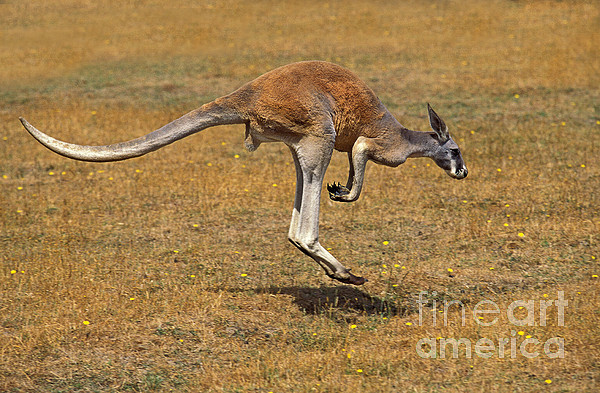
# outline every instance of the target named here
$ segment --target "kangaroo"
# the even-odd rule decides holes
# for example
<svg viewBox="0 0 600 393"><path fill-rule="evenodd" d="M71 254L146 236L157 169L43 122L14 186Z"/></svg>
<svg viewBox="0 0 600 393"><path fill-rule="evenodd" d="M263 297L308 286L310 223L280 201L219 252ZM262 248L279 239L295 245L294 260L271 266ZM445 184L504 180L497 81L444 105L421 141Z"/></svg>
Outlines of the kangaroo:
<svg viewBox="0 0 600 393"><path fill-rule="evenodd" d="M427 103L429 121L433 132L416 132L403 127L391 114L368 86L350 71L338 65L320 61L307 61L287 65L266 73L229 94L207 103L149 134L129 141L103 146L78 145L59 141L43 133L21 118L21 123L32 136L49 149L61 155L78 160L100 162L124 160L144 155L209 127L230 124L245 124L245 147L252 152L265 142L283 142L290 148L296 171L296 191L288 238L291 243L318 263L329 277L346 284L363 285L367 279L353 274L319 243L319 206L324 176L334 150L347 153L349 162L349 174L345 185L335 183L327 185L330 199L341 202L357 201L361 192L367 162L372 161L379 164L395 167L412 157L428 157L455 179L464 179L468 172L458 146L450 136L446 124Z"/></svg>

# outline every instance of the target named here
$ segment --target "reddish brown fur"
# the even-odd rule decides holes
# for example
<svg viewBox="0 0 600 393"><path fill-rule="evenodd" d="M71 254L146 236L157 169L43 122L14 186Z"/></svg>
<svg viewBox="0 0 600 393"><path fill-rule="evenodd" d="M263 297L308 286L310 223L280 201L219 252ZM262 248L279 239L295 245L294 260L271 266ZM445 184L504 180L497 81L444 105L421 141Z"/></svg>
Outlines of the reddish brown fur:
<svg viewBox="0 0 600 393"><path fill-rule="evenodd" d="M254 131L261 133L266 137L271 133L292 132L299 135L311 134L322 137L324 127L331 124L336 132L335 149L339 151L350 152L359 136L374 138L380 136L391 128L393 122L396 129L399 125L370 88L354 74L345 68L331 63L319 61L308 61L291 64L281 67L267 73L246 84L236 91L214 102L236 110L242 118L247 120ZM390 122L389 127L385 126L385 122Z"/></svg>

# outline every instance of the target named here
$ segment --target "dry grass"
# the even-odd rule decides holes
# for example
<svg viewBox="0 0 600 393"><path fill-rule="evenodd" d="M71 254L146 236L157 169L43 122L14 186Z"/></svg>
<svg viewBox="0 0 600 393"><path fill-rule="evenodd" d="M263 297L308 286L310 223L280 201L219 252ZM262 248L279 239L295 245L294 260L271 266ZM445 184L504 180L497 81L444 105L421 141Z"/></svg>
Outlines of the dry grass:
<svg viewBox="0 0 600 393"><path fill-rule="evenodd" d="M0 4L0 103L0 391L118 391L335 392L356 391L594 391L600 383L599 284L600 171L599 40L597 2L370 2L312 2L289 6L282 2L208 3L191 7L175 0L167 9L162 2L55 1ZM18 115L61 138L82 143L107 143L142 134L280 64L311 58L331 60L350 67L368 82L405 126L426 130L425 102L432 102L461 144L471 175L462 182L453 181L426 160L413 160L394 170L370 164L362 198L354 204L336 204L322 196L321 240L341 260L371 281L361 288L337 285L324 277L317 265L285 242L294 186L293 164L285 146L264 146L252 154L243 151L240 127L216 127L140 159L111 164L79 163L56 156L36 144L19 126ZM529 335L539 340L537 357L499 355L433 359L420 358L415 349L420 338L515 339L518 345ZM514 326L504 312L515 300L535 300L535 326ZM466 326L461 326L457 308L450 309L448 326L431 318L433 299L439 307L444 300L460 300L467 306ZM482 300L494 301L503 312L492 326L484 327L472 318L473 307ZM556 306L548 308L547 327L540 324L539 300L556 300L560 290L568 301L564 326L559 326ZM565 359L549 359L542 344L554 337L565 338ZM344 181L347 169L344 155L335 155L325 181ZM421 327L417 299L422 290L430 297Z"/></svg>

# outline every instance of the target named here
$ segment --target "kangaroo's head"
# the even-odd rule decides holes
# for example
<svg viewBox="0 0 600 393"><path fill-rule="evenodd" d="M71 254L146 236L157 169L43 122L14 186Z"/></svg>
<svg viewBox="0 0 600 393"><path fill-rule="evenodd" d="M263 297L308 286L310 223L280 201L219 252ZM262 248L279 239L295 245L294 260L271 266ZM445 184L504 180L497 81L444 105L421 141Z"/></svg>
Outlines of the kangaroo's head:
<svg viewBox="0 0 600 393"><path fill-rule="evenodd" d="M453 139L449 136L448 128L444 122L428 104L429 121L434 133L432 135L435 141L430 156L439 167L443 169L453 178L458 179L462 179L467 176L468 171L462 157L459 147Z"/></svg>

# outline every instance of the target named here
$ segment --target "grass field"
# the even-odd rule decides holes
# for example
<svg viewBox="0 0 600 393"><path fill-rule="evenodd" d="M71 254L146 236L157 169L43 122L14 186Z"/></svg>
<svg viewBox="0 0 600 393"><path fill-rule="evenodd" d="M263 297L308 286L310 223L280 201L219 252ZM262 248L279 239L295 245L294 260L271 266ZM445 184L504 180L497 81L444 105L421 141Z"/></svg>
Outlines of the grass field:
<svg viewBox="0 0 600 393"><path fill-rule="evenodd" d="M600 384L600 62L600 5L595 1L416 1L202 2L191 5L181 1L80 1L0 2L0 392L176 391L243 392L597 391ZM294 164L285 145L264 145L254 154L243 150L243 126L215 127L139 159L107 164L80 163L57 156L40 146L20 127L19 115L59 139L88 144L110 143L140 136L280 65L306 59L329 60L350 68L369 84L400 122L411 129L427 130L426 101L446 120L469 168L469 178L455 182L429 160L414 159L395 169L369 164L362 197L353 204L338 204L322 196L321 243L354 272L370 279L362 288L336 284L286 240L294 193ZM345 181L347 165L345 154L335 154L324 181ZM452 355L451 339L461 340L455 359Z"/></svg>

